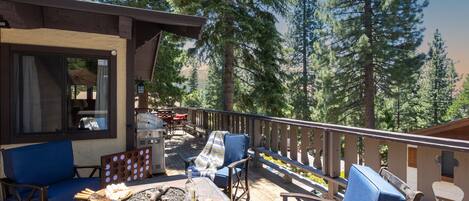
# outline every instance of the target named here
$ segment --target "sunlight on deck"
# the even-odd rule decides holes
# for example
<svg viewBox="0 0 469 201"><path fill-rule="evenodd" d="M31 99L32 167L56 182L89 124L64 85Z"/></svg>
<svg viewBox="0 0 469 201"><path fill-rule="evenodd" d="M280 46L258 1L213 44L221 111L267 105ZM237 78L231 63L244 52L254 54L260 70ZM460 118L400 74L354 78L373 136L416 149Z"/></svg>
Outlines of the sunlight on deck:
<svg viewBox="0 0 469 201"><path fill-rule="evenodd" d="M250 191L251 189L251 200L273 200L278 201L282 200L280 196L280 192L291 192L306 193L312 189L302 184L295 181L292 184L287 182L279 175L269 171L264 168L253 168L249 170ZM198 155L205 144L205 139L192 136L178 129L172 136L171 139L166 140L166 174L170 176L184 174L184 163L182 158L184 158Z"/></svg>

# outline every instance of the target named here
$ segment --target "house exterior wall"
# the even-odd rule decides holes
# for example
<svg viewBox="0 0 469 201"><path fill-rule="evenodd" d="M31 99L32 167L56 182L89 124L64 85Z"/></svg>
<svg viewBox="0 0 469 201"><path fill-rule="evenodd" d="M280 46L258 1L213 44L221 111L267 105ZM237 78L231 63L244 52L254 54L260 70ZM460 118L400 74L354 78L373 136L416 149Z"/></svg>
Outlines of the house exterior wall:
<svg viewBox="0 0 469 201"><path fill-rule="evenodd" d="M116 111L114 111L116 115L116 138L108 139L100 139L73 141L73 145L75 164L80 165L98 165L102 155L125 151L126 141L126 121L125 123L126 112L126 40L117 36L89 33L49 29L1 29L0 34L0 43L7 43L29 45L34 45L60 47L76 48L117 51L117 65L116 74L117 78ZM15 144L11 145L1 145L0 148L8 148L22 146L22 144ZM3 168L3 164L0 164L0 168Z"/></svg>

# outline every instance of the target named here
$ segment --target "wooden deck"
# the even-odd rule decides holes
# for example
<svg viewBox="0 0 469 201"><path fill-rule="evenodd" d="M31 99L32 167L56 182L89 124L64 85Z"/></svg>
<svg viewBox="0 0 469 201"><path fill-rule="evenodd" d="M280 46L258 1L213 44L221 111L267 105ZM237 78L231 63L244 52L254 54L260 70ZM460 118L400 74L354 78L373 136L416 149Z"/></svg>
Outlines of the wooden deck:
<svg viewBox="0 0 469 201"><path fill-rule="evenodd" d="M280 175L263 168L258 168L254 169L250 169L249 174L251 193L251 200L255 201L270 200L281 200L280 193L283 192L289 192L308 193L307 190L313 190L306 186L296 182L290 183L286 182ZM176 131L170 140L166 140L166 175L177 175L184 174L184 163L182 158L198 155L205 144L205 139L192 136L182 131Z"/></svg>

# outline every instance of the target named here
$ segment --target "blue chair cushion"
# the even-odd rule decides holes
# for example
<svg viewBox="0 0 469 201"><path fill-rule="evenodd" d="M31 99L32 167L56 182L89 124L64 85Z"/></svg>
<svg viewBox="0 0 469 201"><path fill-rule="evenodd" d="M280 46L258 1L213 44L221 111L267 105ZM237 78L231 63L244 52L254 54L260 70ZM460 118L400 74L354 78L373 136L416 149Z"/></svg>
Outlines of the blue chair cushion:
<svg viewBox="0 0 469 201"><path fill-rule="evenodd" d="M224 162L223 166L227 166L233 162L238 161L247 157L247 153L249 146L249 141L250 141L248 136L244 134L226 134L224 137L225 153L224 158Z"/></svg>
<svg viewBox="0 0 469 201"><path fill-rule="evenodd" d="M87 188L96 191L100 189L100 178L76 178L72 179L66 180L50 185L48 189L48 201L70 201L74 200L74 195L79 192ZM29 194L30 191L23 191L19 194L22 198L26 198ZM14 196L7 197L7 201L12 201L17 199ZM39 193L37 192L34 196L33 200L39 200Z"/></svg>
<svg viewBox="0 0 469 201"><path fill-rule="evenodd" d="M344 201L405 201L405 196L401 193L389 183L383 179L380 175L370 168L365 166L353 165L350 170L347 188L344 197Z"/></svg>
<svg viewBox="0 0 469 201"><path fill-rule="evenodd" d="M74 177L74 166L72 146L71 141L59 141L32 145L4 150L3 154L5 175L14 182L22 184L31 184L43 186L52 184L61 181L71 179Z"/></svg>
<svg viewBox="0 0 469 201"><path fill-rule="evenodd" d="M219 188L226 188L228 185L228 177L229 173L228 167L223 167L216 172L215 177L213 181ZM194 166L190 166L188 169L192 170L192 173L193 177L200 177L200 173ZM235 172L233 172L232 178L234 183L236 180ZM243 170L240 168L236 168L236 171L240 172Z"/></svg>

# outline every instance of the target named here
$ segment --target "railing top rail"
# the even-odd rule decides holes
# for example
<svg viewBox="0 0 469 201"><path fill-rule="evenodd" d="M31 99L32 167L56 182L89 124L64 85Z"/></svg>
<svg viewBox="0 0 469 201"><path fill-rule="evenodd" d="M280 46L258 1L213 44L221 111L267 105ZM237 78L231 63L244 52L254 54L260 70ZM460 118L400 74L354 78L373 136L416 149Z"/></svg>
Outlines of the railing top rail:
<svg viewBox="0 0 469 201"><path fill-rule="evenodd" d="M336 133L351 134L359 136L399 142L407 144L427 146L438 148L446 150L469 152L469 141L459 140L444 138L427 136L405 133L386 131L340 125L325 123L307 121L277 117L272 117L255 114L232 112L211 109L191 108L187 108L187 109L226 114L239 115L266 121L292 125L303 127L321 129Z"/></svg>

